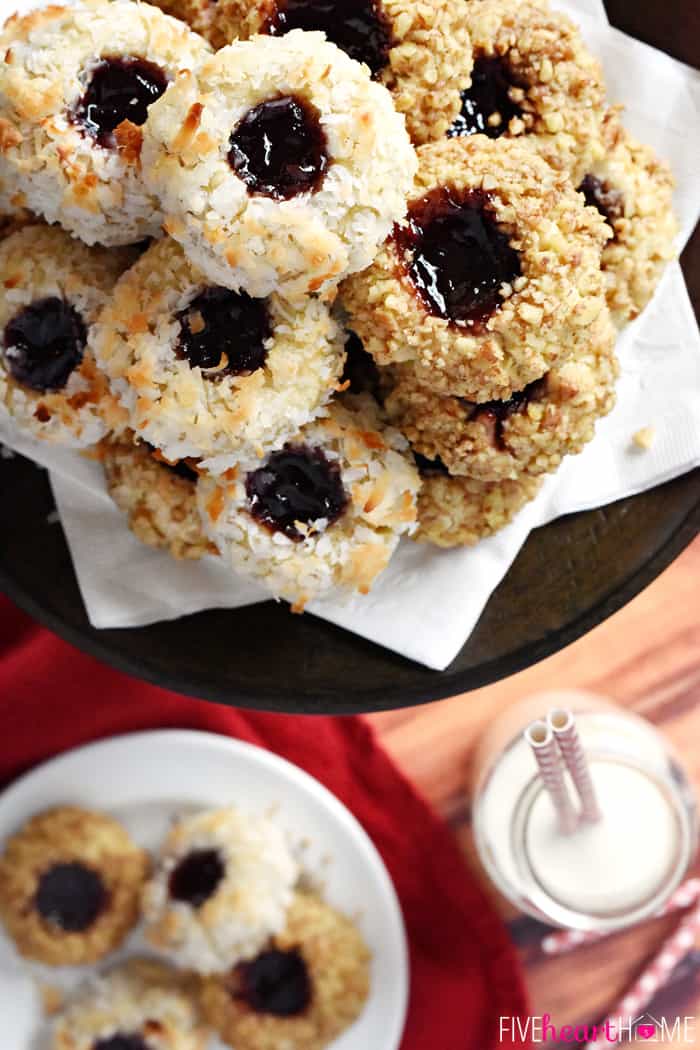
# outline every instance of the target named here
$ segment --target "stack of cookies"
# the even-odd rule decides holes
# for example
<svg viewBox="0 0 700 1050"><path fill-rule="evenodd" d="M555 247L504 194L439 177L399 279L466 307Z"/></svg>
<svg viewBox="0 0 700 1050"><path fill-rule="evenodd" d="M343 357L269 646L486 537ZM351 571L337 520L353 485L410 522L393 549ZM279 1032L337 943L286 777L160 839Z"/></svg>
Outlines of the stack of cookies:
<svg viewBox="0 0 700 1050"><path fill-rule="evenodd" d="M162 9L130 0L82 0L9 19L0 38L5 60L0 76L0 209L6 222L0 249L0 410L38 438L99 451L110 492L140 539L180 557L220 556L222 567L257 579L297 610L327 594L369 591L404 536L445 547L472 544L503 527L538 490L542 477L593 438L596 420L614 406L616 331L642 312L673 252L672 180L668 169L624 130L618 110L607 103L602 73L571 22L538 0L163 0Z"/></svg>
<svg viewBox="0 0 700 1050"><path fill-rule="evenodd" d="M86 967L101 961L120 948L142 919L146 941L163 959L134 958L107 971L89 973L75 995L56 1005L51 1050L206 1050L214 1033L235 1050L324 1050L361 1015L370 992L370 952L356 924L327 904L301 868L285 832L267 815L255 815L233 806L198 812L175 821L154 859L132 841L124 826L107 814L66 805L37 814L10 838L0 858L0 918L22 957L52 967Z"/></svg>

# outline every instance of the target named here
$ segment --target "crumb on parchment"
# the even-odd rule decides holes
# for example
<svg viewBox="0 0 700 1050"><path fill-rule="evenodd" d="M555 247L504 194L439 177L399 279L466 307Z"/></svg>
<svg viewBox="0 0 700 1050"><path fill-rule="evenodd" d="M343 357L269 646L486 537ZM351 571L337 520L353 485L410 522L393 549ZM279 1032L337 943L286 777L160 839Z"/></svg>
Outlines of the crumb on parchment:
<svg viewBox="0 0 700 1050"><path fill-rule="evenodd" d="M633 442L636 447L644 451L649 451L652 447L656 438L656 427L649 425L638 430L633 436Z"/></svg>

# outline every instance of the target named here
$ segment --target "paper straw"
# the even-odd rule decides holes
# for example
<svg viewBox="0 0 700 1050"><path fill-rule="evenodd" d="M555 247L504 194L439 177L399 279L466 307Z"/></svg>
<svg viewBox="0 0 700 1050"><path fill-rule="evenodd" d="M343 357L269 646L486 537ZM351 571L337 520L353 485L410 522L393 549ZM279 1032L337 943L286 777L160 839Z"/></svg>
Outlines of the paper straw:
<svg viewBox="0 0 700 1050"><path fill-rule="evenodd" d="M542 952L547 955L554 956L564 954L580 946L592 944L622 931L618 930L600 932L595 931L563 930L549 935L543 939L541 946ZM662 908L649 918L650 920L686 909L700 900L700 878L692 878L680 885Z"/></svg>
<svg viewBox="0 0 700 1050"><path fill-rule="evenodd" d="M609 1025L612 1037L588 1043L584 1050L606 1050L606 1048L619 1046L619 1039L615 1038L615 1032L619 1021L626 1023L643 1013L658 992L667 982L670 975L676 967L694 947L696 936L700 928L700 903L696 903L692 910L683 918L676 930L667 940L616 1008L598 1028L603 1033Z"/></svg>
<svg viewBox="0 0 700 1050"><path fill-rule="evenodd" d="M525 731L524 736L531 748L536 759L544 785L550 796L557 815L560 831L564 834L571 834L577 825L577 817L566 785L561 758L552 730L545 722L540 720L532 723Z"/></svg>
<svg viewBox="0 0 700 1050"><path fill-rule="evenodd" d="M554 709L547 715L547 723L553 732L581 801L581 816L584 821L597 823L601 818L601 814L592 780L588 763L575 722L574 713L565 709Z"/></svg>

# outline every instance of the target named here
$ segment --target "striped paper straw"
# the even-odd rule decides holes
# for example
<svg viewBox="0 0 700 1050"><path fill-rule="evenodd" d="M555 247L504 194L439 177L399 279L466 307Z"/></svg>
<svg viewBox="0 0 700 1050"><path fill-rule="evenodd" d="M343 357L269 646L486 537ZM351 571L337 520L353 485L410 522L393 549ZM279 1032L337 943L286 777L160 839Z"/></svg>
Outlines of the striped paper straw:
<svg viewBox="0 0 700 1050"><path fill-rule="evenodd" d="M593 931L563 930L549 935L543 939L541 947L544 954L552 956L561 955L578 947L584 945L592 944L620 931L609 931L601 932ZM700 878L691 878L679 886L663 907L650 918L656 918L684 910L700 900Z"/></svg>
<svg viewBox="0 0 700 1050"><path fill-rule="evenodd" d="M694 947L696 937L700 927L700 903L696 903L692 910L685 916L674 933L665 941L662 947L617 1007L599 1027L599 1031L604 1031L607 1023L612 1033L620 1019L625 1022L642 1014L658 992L667 982L670 975L676 967ZM619 1045L619 1040L604 1039L588 1043L584 1050L605 1050Z"/></svg>
<svg viewBox="0 0 700 1050"><path fill-rule="evenodd" d="M547 715L547 722L554 735L581 801L581 818L588 822L596 822L602 819L586 756L583 749L573 713L565 709L554 709Z"/></svg>
<svg viewBox="0 0 700 1050"><path fill-rule="evenodd" d="M525 731L524 736L531 748L538 764L543 783L551 798L558 819L560 831L564 834L571 834L577 826L577 817L566 785L561 758L552 730L545 721L534 721Z"/></svg>

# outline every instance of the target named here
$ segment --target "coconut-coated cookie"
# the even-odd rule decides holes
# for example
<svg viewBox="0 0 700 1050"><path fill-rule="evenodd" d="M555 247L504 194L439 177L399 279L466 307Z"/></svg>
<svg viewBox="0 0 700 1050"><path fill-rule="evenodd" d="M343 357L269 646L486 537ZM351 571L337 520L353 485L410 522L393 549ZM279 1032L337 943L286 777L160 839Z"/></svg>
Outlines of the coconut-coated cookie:
<svg viewBox="0 0 700 1050"><path fill-rule="evenodd" d="M203 459L202 468L218 473L231 467L241 456L257 456L278 445L321 412L337 386L344 360L342 339L326 305L313 296L293 305L274 294L261 300L211 283L190 263L176 242L166 239L153 244L119 282L91 335L91 346L138 435L161 450L167 460Z"/></svg>
<svg viewBox="0 0 700 1050"><path fill-rule="evenodd" d="M200 1022L193 998L187 994L185 984L177 973L154 961L134 959L109 973L86 982L54 1026L52 1050L171 1050L206 1050L209 1036L204 1024Z"/></svg>
<svg viewBox="0 0 700 1050"><path fill-rule="evenodd" d="M612 108L606 115L601 132L603 147L578 186L588 205L597 209L611 228L612 236L603 250L602 266L606 281L607 301L614 320L620 328L636 318L644 309L655 292L666 265L675 256L674 239L678 231L678 225L673 209L674 178L668 165L657 158L653 150L635 139L622 125L618 111Z"/></svg>
<svg viewBox="0 0 700 1050"><path fill-rule="evenodd" d="M150 104L165 92L177 72L197 65L210 50L206 42L181 23L149 4L126 0L82 0L71 6L52 5L8 20L0 37L0 48L5 59L0 71L0 150L3 163L31 211L59 224L88 244L128 244L159 233L162 218L156 198L142 184L140 158L142 135Z"/></svg>
<svg viewBox="0 0 700 1050"><path fill-rule="evenodd" d="M169 956L177 965L205 974L225 971L236 962L254 956L270 937L282 930L298 872L298 867L283 833L270 817L248 815L234 806L195 814L178 820L163 843L156 869L144 891L143 904L147 942Z"/></svg>
<svg viewBox="0 0 700 1050"><path fill-rule="evenodd" d="M467 21L474 51L474 64L471 87L464 92L462 111L450 130L451 135L485 134L493 138L503 137L520 139L535 149L552 165L569 173L576 182L582 177L588 164L600 154L599 127L605 107L605 86L601 66L584 45L579 28L566 16L552 9L546 0L480 0L468 3Z"/></svg>
<svg viewBox="0 0 700 1050"><path fill-rule="evenodd" d="M228 45L205 62L196 73L182 73L168 92L151 107L142 156L145 177L152 191L163 200L166 228L211 282L256 296L277 292L297 300L313 292L331 292L341 277L367 266L393 225L405 213L405 198L417 163L402 117L396 113L388 90L370 79L369 71L319 35L296 30L280 38L261 36Z"/></svg>
<svg viewBox="0 0 700 1050"><path fill-rule="evenodd" d="M227 1045L239 1050L323 1050L355 1021L361 1013L369 993L369 951L355 924L311 894L298 893L290 908L285 929L271 940L258 956L234 968L226 976L205 980L201 996L204 1016Z"/></svg>
<svg viewBox="0 0 700 1050"><path fill-rule="evenodd" d="M390 89L396 110L405 115L407 127L414 142L418 144L443 137L458 115L461 107L460 92L469 87L471 81L472 55L467 29L468 0L252 0L217 0L213 22L217 40L247 39L256 34L283 35L295 28L324 32L329 40L354 59L367 65L374 78Z"/></svg>
<svg viewBox="0 0 700 1050"><path fill-rule="evenodd" d="M328 415L303 428L288 443L262 460L235 468L220 480L201 478L198 484L198 501L207 533L234 570L257 580L275 595L293 603L293 610L300 612L310 600L333 593L368 592L377 576L385 569L402 536L414 528L419 477L406 454L407 442L395 429L383 426L371 397L332 403Z"/></svg>
<svg viewBox="0 0 700 1050"><path fill-rule="evenodd" d="M602 217L586 206L566 177L553 169L534 152L509 139L491 140L482 135L430 143L419 148L419 170L412 188L407 219L396 228L369 269L345 281L341 289L342 302L349 315L349 326L380 365L412 360L419 381L437 392L462 396L478 402L507 398L587 346L589 327L606 307L600 261L602 248L610 233Z"/></svg>
<svg viewBox="0 0 700 1050"><path fill-rule="evenodd" d="M101 447L101 458L108 490L115 503L127 516L130 529L145 545L166 550L176 559L196 559L217 551L204 534L196 502L196 483L198 476L196 469L183 460L170 465L155 449L128 434L121 439L105 440Z"/></svg>
<svg viewBox="0 0 700 1050"><path fill-rule="evenodd" d="M92 324L108 299L117 279L134 258L131 249L107 250L100 247L90 247L74 239L59 228L32 224L23 226L0 242L0 415L7 415L32 436L55 443L77 447L88 447L101 439L120 414L107 382L87 345Z"/></svg>
<svg viewBox="0 0 700 1050"><path fill-rule="evenodd" d="M138 920L140 895L149 867L147 854L133 843L124 828L108 815L67 806L46 811L32 818L8 840L0 857L0 917L20 953L27 958L53 966L81 965L95 962L120 946Z"/></svg>
<svg viewBox="0 0 700 1050"><path fill-rule="evenodd" d="M615 352L616 331L606 310L590 328L587 347L506 400L477 403L460 398L441 395L416 382L410 366L395 366L391 373L395 384L384 404L390 420L403 431L416 451L429 459L439 458L453 475L462 475L485 481L514 480L526 475L538 475L556 470L565 455L577 453L593 438L597 419L609 413L615 404L615 383L619 370Z"/></svg>
<svg viewBox="0 0 700 1050"><path fill-rule="evenodd" d="M418 542L429 543L444 548L471 546L496 533L508 525L526 504L535 498L541 486L541 478L525 475L516 478L492 482L450 475L440 460L432 461L416 456L423 481L418 503L418 528L413 538Z"/></svg>

